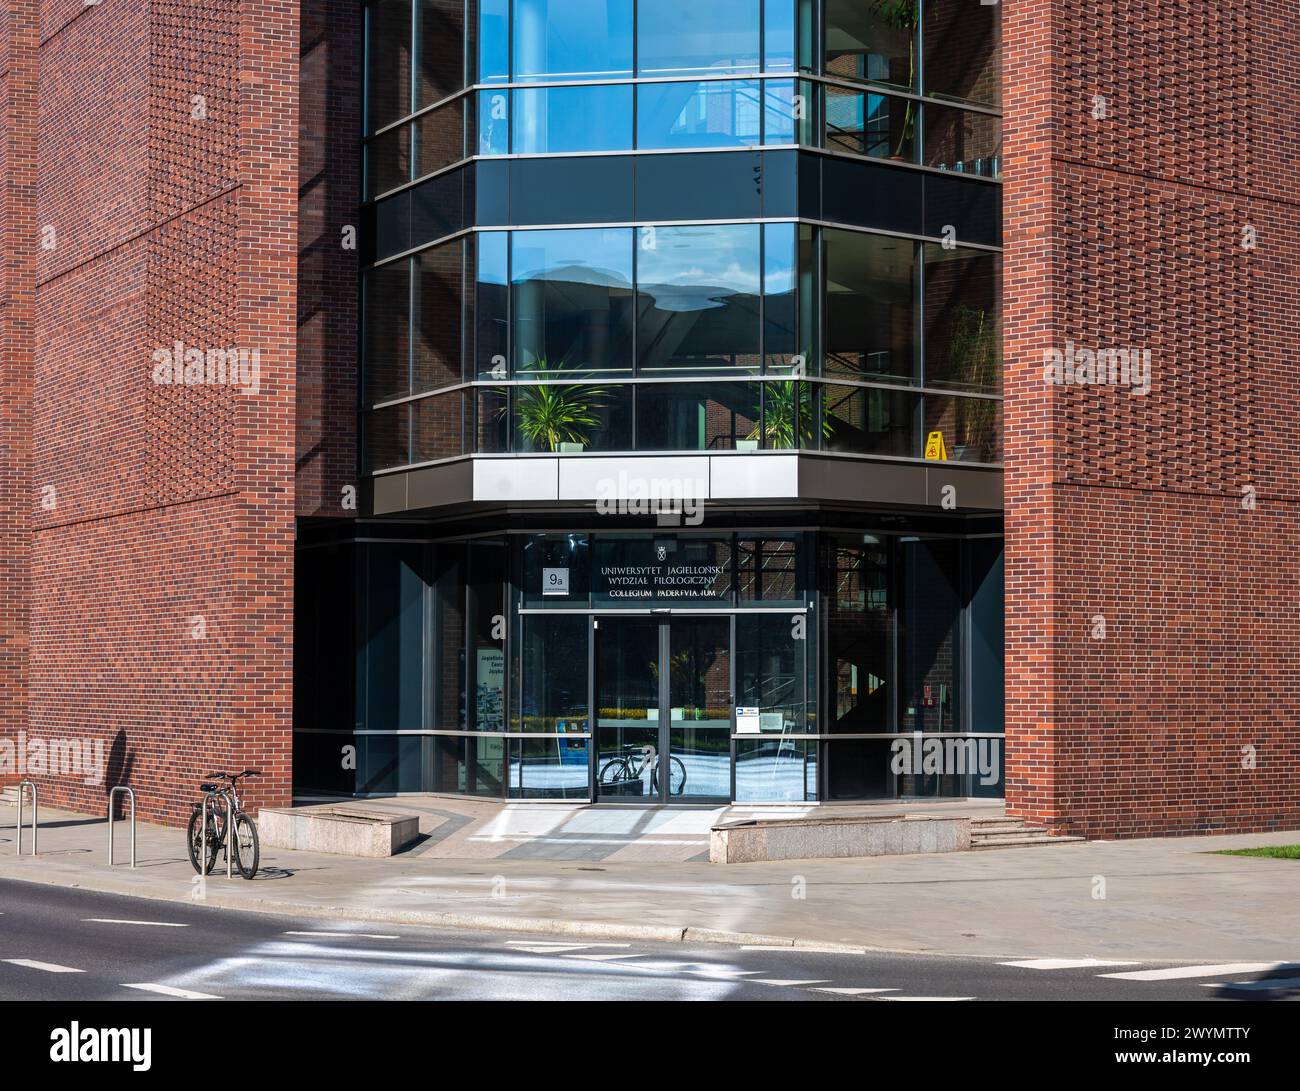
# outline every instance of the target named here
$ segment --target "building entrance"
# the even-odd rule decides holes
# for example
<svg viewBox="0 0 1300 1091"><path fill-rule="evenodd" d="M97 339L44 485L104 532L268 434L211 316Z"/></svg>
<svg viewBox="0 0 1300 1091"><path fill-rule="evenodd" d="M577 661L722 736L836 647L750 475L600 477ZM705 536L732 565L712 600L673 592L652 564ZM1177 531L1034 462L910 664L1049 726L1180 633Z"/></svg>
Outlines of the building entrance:
<svg viewBox="0 0 1300 1091"><path fill-rule="evenodd" d="M596 797L599 802L724 803L731 799L731 747L733 696L731 616L727 615L600 616L594 617Z"/></svg>

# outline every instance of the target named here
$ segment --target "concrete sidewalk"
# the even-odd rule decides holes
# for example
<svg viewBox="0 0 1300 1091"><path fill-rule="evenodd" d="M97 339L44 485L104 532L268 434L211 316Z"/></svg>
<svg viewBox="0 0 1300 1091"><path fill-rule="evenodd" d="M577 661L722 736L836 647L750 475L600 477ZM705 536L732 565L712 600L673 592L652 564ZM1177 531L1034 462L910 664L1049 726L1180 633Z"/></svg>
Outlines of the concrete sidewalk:
<svg viewBox="0 0 1300 1091"><path fill-rule="evenodd" d="M12 807L0 807L0 877L167 900L199 902L229 908L456 927L495 928L614 938L763 942L995 956L1196 960L1300 961L1300 862L1208 855L1214 849L1300 842L1300 833L1133 841L946 854L722 866L696 860L546 860L508 854L476 859L438 857L430 849L433 839L392 859L369 860L264 849L262 873L253 882L225 878L223 861L214 875L201 883L186 860L183 831L140 824L137 869L107 866L105 821L43 808L38 858L15 856ZM119 825L118 861L126 857L126 827Z"/></svg>

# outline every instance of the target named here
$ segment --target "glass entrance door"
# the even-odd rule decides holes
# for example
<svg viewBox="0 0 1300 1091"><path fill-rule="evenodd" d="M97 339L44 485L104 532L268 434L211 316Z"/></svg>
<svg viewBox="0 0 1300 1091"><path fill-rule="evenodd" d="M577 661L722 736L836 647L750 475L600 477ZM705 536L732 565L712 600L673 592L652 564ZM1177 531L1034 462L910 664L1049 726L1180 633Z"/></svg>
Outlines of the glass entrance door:
<svg viewBox="0 0 1300 1091"><path fill-rule="evenodd" d="M730 798L731 674L730 619L724 616L606 617L595 618L596 792L597 801L690 802L727 802Z"/></svg>

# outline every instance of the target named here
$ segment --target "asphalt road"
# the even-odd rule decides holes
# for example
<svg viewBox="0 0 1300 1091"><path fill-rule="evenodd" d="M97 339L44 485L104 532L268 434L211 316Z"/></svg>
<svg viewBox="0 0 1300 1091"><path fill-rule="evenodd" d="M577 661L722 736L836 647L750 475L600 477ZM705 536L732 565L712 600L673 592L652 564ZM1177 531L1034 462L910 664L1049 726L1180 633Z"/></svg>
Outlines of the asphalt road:
<svg viewBox="0 0 1300 1091"><path fill-rule="evenodd" d="M1062 952L1062 959L1010 965L993 959L895 954L860 954L787 948L600 942L522 933L478 933L267 915L0 880L0 999L119 1000L175 999L674 1000L1153 1000L1300 1000L1300 965L1140 963L1077 965L1077 952Z"/></svg>

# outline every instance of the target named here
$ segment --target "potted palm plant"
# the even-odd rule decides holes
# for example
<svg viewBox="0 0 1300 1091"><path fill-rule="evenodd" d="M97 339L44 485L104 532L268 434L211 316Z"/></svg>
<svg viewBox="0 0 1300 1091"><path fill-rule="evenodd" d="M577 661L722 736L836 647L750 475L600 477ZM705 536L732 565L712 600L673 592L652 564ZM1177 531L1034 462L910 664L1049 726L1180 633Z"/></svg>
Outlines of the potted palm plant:
<svg viewBox="0 0 1300 1091"><path fill-rule="evenodd" d="M515 401L516 417L519 433L533 450L568 453L584 450L589 442L591 431L601 424L599 409L607 403L608 389L583 384L563 385L548 383L516 388ZM563 360L551 369L543 357L535 362L534 369L542 372L557 373L566 369Z"/></svg>
<svg viewBox="0 0 1300 1091"><path fill-rule="evenodd" d="M746 439L756 443L761 438L768 449L789 449L814 446L817 430L813 417L809 385L790 381L765 383L764 388L764 404L763 423L752 428ZM822 437L829 437L831 433L830 420L823 419L821 426ZM798 440L796 443L796 418L798 422Z"/></svg>

